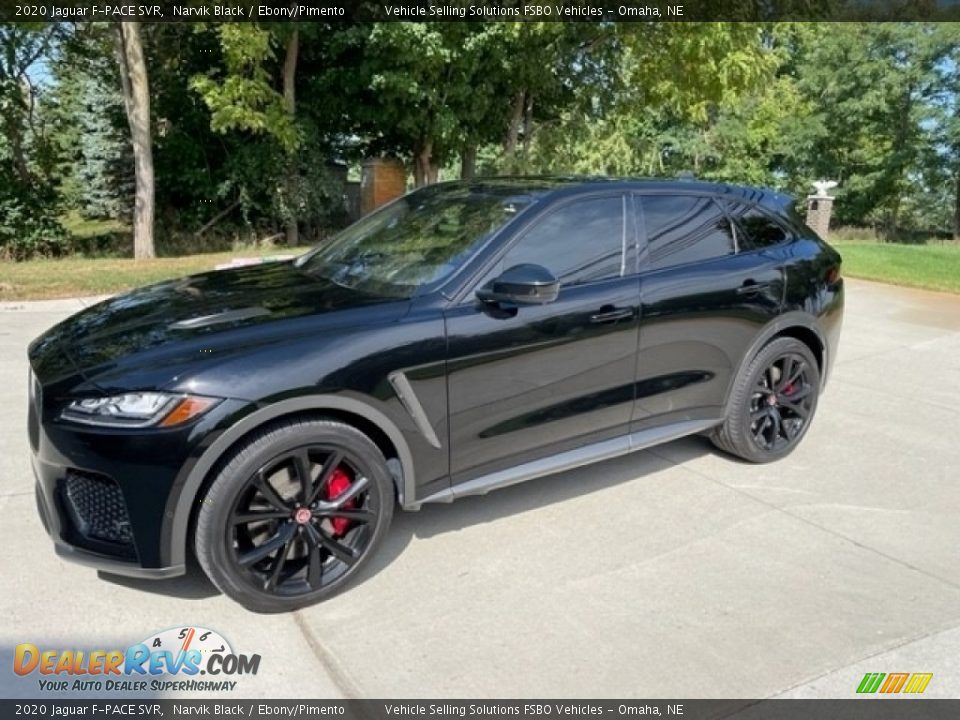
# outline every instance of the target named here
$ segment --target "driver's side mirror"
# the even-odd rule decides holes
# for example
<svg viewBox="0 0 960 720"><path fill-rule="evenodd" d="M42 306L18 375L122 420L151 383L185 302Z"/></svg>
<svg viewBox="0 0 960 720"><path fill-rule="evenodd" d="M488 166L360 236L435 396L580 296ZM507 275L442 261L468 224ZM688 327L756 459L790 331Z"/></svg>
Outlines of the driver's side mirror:
<svg viewBox="0 0 960 720"><path fill-rule="evenodd" d="M476 296L484 303L510 303L518 305L543 304L552 302L557 299L560 283L547 268L534 264L520 264L509 268L483 288L476 290Z"/></svg>

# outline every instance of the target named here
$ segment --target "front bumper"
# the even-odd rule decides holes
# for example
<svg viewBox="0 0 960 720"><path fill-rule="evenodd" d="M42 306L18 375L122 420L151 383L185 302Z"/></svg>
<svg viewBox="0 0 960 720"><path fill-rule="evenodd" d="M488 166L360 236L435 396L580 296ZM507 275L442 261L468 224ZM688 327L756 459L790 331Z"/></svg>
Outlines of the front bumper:
<svg viewBox="0 0 960 720"><path fill-rule="evenodd" d="M214 440L238 403L225 400L194 423L171 429L116 430L108 428L77 427L51 417L56 408L45 408L43 400L38 398L28 420L38 511L60 557L114 574L143 578L171 578L185 573L182 557L173 563L170 531L174 518L167 508L177 505L170 498L181 489L183 477L208 444Z"/></svg>
<svg viewBox="0 0 960 720"><path fill-rule="evenodd" d="M50 485L41 481L37 468L37 461L34 457L34 471L37 479L35 492L38 511L45 529L52 538L56 554L65 560L94 568L107 573L147 579L162 579L175 577L186 573L184 564L162 567L143 567L134 559L122 559L116 556L76 546L63 539L68 534L64 524L64 516L58 508L57 498L51 496Z"/></svg>

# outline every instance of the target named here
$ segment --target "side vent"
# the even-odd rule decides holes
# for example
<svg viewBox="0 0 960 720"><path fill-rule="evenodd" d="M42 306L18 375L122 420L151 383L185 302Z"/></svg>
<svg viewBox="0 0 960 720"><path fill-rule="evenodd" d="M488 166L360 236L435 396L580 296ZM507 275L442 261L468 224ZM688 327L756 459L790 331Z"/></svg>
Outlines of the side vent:
<svg viewBox="0 0 960 720"><path fill-rule="evenodd" d="M425 437L429 444L437 449L441 448L441 444L422 406L417 398L409 381L403 372L397 371L387 377L401 403L413 420L421 434Z"/></svg>

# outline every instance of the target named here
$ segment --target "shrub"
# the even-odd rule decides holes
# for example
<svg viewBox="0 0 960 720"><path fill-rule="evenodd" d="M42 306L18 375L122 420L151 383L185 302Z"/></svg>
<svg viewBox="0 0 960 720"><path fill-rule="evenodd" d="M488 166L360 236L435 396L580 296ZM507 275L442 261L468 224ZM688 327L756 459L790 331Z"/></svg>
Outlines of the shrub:
<svg viewBox="0 0 960 720"><path fill-rule="evenodd" d="M68 249L66 233L57 220L53 209L55 205L52 192L46 187L28 187L15 176L11 161L0 159L0 258L22 260L37 256L54 256L62 254Z"/></svg>

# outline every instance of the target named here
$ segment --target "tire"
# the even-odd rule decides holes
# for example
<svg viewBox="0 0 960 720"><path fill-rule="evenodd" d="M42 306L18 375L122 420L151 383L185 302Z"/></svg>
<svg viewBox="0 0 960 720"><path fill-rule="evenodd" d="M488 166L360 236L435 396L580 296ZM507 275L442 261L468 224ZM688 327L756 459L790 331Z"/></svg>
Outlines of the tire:
<svg viewBox="0 0 960 720"><path fill-rule="evenodd" d="M815 414L820 388L820 373L816 359L806 344L794 338L782 337L773 340L763 347L737 379L733 388L725 422L713 431L710 439L721 450L752 463L766 463L781 459L794 450L807 432Z"/></svg>
<svg viewBox="0 0 960 720"><path fill-rule="evenodd" d="M285 612L316 603L341 590L376 551L389 528L394 506L394 485L382 453L368 437L353 427L335 421L291 419L269 426L248 439L226 459L203 498L196 520L195 551L202 569L219 590L248 609L257 612Z"/></svg>

